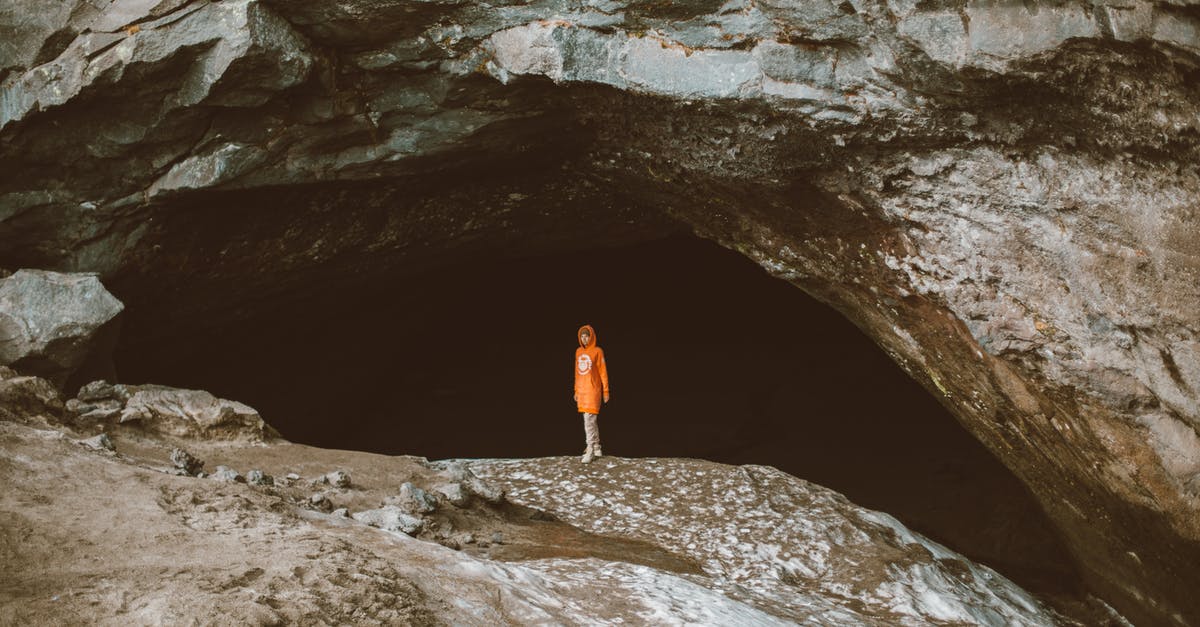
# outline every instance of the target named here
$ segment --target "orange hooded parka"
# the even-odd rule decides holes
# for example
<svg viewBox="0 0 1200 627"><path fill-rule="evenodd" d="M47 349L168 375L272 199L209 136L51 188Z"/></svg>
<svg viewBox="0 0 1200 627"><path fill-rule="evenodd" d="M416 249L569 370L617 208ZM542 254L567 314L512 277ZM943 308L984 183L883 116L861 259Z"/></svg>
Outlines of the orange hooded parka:
<svg viewBox="0 0 1200 627"><path fill-rule="evenodd" d="M584 325L576 332L580 346L576 349L574 368L575 372L574 387L575 396L579 412L598 414L603 400L609 398L609 382L603 350L597 344L598 340L595 330L589 325ZM585 329L591 334L588 343L584 344L581 336Z"/></svg>

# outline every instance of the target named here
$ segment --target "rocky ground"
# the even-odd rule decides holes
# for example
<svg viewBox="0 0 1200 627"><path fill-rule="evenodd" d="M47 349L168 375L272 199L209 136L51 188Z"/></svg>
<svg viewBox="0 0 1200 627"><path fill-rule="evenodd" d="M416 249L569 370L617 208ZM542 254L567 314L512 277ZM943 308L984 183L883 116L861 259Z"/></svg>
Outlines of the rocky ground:
<svg viewBox="0 0 1200 627"><path fill-rule="evenodd" d="M285 442L254 415L225 408L250 408L200 392L158 387L90 385L65 404L47 382L0 368L0 560L0 624L203 624L695 624L1047 625L1121 622L1095 601L1083 623L1064 616L998 574L909 531L888 515L858 507L836 493L764 466L733 467L699 460L603 458L586 467L573 457L429 462L423 458L320 449ZM201 416L210 418L206 429L183 429ZM149 390L158 402L151 411L143 400Z"/></svg>

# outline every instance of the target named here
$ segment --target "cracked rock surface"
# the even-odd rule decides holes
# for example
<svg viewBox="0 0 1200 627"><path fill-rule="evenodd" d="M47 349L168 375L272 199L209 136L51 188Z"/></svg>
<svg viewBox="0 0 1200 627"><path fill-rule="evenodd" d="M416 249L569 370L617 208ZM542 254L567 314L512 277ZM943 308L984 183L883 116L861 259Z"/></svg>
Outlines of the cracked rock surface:
<svg viewBox="0 0 1200 627"><path fill-rule="evenodd" d="M206 391L183 389L151 384L139 385L112 384L102 381L96 381L83 386L76 399L68 400L65 407L75 422L84 425L98 425L131 424L146 432L167 434L179 437L200 437L213 440L236 440L259 442L276 434L263 420L256 410L240 402L218 398ZM180 468L190 468L190 463L181 461Z"/></svg>
<svg viewBox="0 0 1200 627"><path fill-rule="evenodd" d="M1200 239L1196 230L1200 203L1200 16L1194 3L1092 0L1081 3L912 2L905 0L543 1L493 5L462 1L353 0L342 2L267 0L91 3L75 0L46 8L20 1L1 8L0 85L0 266L98 272L128 307L127 324L149 338L244 315L249 309L488 251L568 250L655 236L682 225L740 252L842 311L944 404L1029 487L1055 523L1095 590L1133 620L1181 625L1200 621L1195 563L1200 561Z"/></svg>
<svg viewBox="0 0 1200 627"><path fill-rule="evenodd" d="M605 458L585 468L573 457L429 464L421 458L318 449L281 441L251 442L176 436L117 425L103 435L115 450L93 451L75 442L82 433L30 408L20 421L0 420L0 477L9 488L0 493L0 553L8 567L1 574L0 619L7 623L80 621L111 624L181 622L525 625L638 623L892 625L958 624L1021 625L1076 625L994 571L913 533L885 514L860 508L836 493L765 467L735 467L695 460ZM356 477L353 485L329 490L317 505L299 480L272 486L178 475L173 465L183 444L214 464L261 468L275 476L322 477L334 463ZM438 502L434 511L379 505L386 499L450 480L472 483L476 492L511 490L516 501Z"/></svg>
<svg viewBox="0 0 1200 627"><path fill-rule="evenodd" d="M0 279L0 366L10 366L28 374L43 376L62 388L78 375L85 376L112 370L110 353L116 340L118 317L124 305L107 291L97 276L33 270L22 270Z"/></svg>

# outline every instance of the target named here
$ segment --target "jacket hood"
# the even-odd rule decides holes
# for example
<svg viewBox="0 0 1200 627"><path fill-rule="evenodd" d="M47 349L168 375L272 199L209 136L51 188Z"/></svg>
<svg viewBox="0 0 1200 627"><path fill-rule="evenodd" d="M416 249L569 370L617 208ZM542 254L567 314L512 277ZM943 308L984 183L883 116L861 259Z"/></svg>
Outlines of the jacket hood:
<svg viewBox="0 0 1200 627"><path fill-rule="evenodd" d="M591 325L582 325L577 332L577 339L581 347L588 348L596 345L598 339L595 331ZM582 338L581 339L582 333L586 330L590 333L590 338L588 343L584 345Z"/></svg>

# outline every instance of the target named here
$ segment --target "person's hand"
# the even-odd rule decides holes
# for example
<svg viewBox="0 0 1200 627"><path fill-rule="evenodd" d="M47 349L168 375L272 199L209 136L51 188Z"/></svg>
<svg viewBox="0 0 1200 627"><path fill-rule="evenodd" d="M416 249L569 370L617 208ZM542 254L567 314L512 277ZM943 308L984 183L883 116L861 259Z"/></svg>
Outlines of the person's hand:
<svg viewBox="0 0 1200 627"><path fill-rule="evenodd" d="M606 393L603 398L604 403L608 403L610 398L610 395Z"/></svg>
<svg viewBox="0 0 1200 627"><path fill-rule="evenodd" d="M578 398L577 395L573 395L573 401L578 402Z"/></svg>

